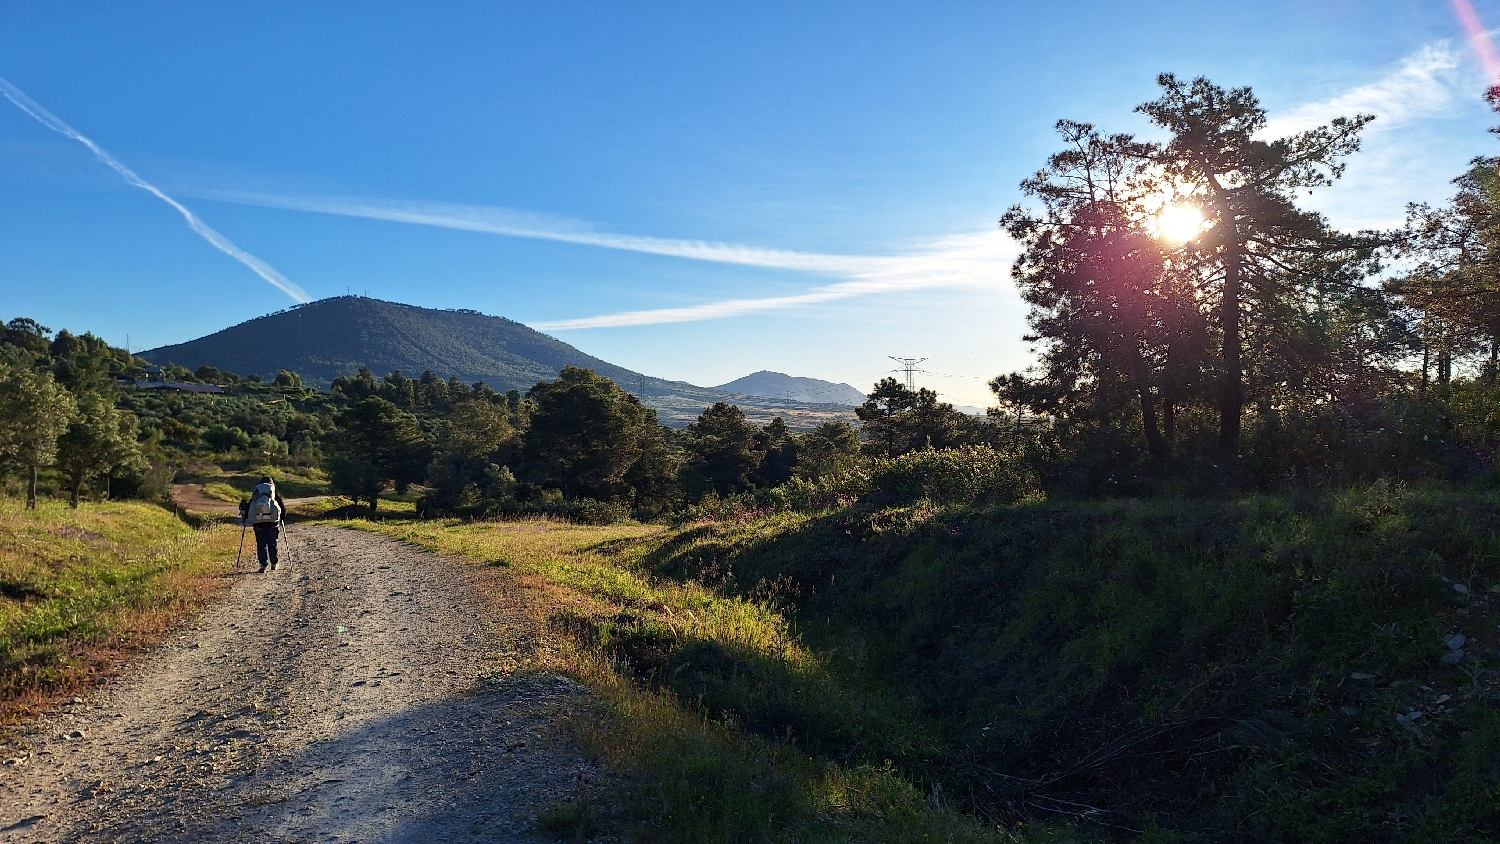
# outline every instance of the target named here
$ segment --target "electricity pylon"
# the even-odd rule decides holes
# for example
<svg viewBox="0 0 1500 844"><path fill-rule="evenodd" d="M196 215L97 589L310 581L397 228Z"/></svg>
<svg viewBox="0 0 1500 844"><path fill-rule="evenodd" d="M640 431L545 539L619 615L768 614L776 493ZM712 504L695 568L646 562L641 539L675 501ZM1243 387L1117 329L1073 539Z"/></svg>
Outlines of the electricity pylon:
<svg viewBox="0 0 1500 844"><path fill-rule="evenodd" d="M888 356L893 360L903 365L899 371L904 372L905 376L905 384L908 390L915 390L914 381L914 374L923 370L917 369L917 365L926 360L925 358L907 358Z"/></svg>

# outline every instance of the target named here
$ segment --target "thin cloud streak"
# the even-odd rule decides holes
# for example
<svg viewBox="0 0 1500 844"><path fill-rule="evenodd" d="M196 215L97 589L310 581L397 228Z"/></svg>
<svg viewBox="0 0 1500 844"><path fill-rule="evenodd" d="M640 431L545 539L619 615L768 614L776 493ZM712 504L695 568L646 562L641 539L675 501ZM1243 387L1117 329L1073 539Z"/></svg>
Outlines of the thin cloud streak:
<svg viewBox="0 0 1500 844"><path fill-rule="evenodd" d="M1270 120L1262 135L1269 137L1280 137L1313 128L1340 116L1352 117L1357 114L1373 114L1378 118L1372 128L1383 130L1418 119L1446 112L1454 102L1454 90L1459 84L1460 57L1444 40L1428 45L1402 61L1398 67L1373 83L1357 87L1330 99L1301 106Z"/></svg>
<svg viewBox="0 0 1500 844"><path fill-rule="evenodd" d="M302 289L264 261L240 248L220 233L208 225L187 208L138 175L94 142L42 107L10 82L0 76L0 92L15 105L49 129L83 144L103 163L115 171L128 183L149 192L181 214L191 229L217 249L241 263L299 303L311 302L311 297Z"/></svg>
<svg viewBox="0 0 1500 844"><path fill-rule="evenodd" d="M523 238L553 241L709 262L790 270L845 277L845 281L789 296L735 299L692 306L635 311L532 324L536 329L553 331L634 326L719 319L874 294L929 288L984 285L1005 279L1016 248L1000 231L944 237L904 256L868 256L809 253L727 244L596 232L574 221L500 208L453 204L370 200L344 197L290 196L250 193L212 192L199 195L224 201L300 211L406 223Z"/></svg>

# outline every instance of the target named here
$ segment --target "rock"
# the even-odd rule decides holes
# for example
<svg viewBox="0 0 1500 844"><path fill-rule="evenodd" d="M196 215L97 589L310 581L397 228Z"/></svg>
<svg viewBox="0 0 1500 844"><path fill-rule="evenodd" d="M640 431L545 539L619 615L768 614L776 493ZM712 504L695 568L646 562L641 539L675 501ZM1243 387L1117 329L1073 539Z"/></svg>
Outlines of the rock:
<svg viewBox="0 0 1500 844"><path fill-rule="evenodd" d="M1460 583L1453 583L1452 586L1454 590L1462 594L1470 594L1470 589L1466 584Z"/></svg>
<svg viewBox="0 0 1500 844"><path fill-rule="evenodd" d="M1462 649L1450 651L1441 658L1442 663L1450 665L1454 665L1462 661L1465 656L1465 652Z"/></svg>
<svg viewBox="0 0 1500 844"><path fill-rule="evenodd" d="M1461 633L1457 633L1447 639L1445 643L1450 650L1461 650L1467 641L1466 636Z"/></svg>
<svg viewBox="0 0 1500 844"><path fill-rule="evenodd" d="M1349 675L1350 679L1358 681L1364 681L1374 679L1376 675L1363 672L1354 672Z"/></svg>

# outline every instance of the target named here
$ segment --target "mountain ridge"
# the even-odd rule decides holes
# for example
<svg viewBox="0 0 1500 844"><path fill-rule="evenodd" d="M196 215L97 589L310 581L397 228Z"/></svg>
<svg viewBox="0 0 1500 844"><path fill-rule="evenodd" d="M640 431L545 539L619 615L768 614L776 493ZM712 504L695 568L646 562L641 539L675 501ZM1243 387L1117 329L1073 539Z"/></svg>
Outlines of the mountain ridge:
<svg viewBox="0 0 1500 844"><path fill-rule="evenodd" d="M245 375L256 374L269 380L282 368L298 372L310 386L327 388L334 378L368 368L378 376L398 369L410 376L426 370L466 382L482 381L497 390L528 389L540 381L554 379L565 365L586 367L612 379L631 392L707 397L711 391L690 384L644 375L587 354L566 343L512 320L465 309L441 310L357 296L341 296L320 300L258 317L196 339L140 352L140 356L156 364L174 363L192 368L207 365Z"/></svg>
<svg viewBox="0 0 1500 844"><path fill-rule="evenodd" d="M853 418L846 404L822 400L787 400L782 393L746 402L746 396L647 375L605 361L516 321L467 309L441 310L359 296L341 296L322 299L251 319L196 339L139 352L138 356L159 365L172 363L194 369L205 365L247 376L254 374L270 381L282 369L297 372L308 386L328 390L334 378L367 368L378 377L397 369L412 378L426 371L467 383L482 382L499 391L514 389L524 392L540 382L554 380L564 366L586 367L612 380L656 411L662 423L681 428L696 419L705 407L718 401L736 401L758 425L779 414L795 429L807 429L831 418Z"/></svg>
<svg viewBox="0 0 1500 844"><path fill-rule="evenodd" d="M808 377L791 376L784 373L762 370L710 389L734 394L826 404L857 406L865 401L866 395L855 387L844 383L836 383Z"/></svg>

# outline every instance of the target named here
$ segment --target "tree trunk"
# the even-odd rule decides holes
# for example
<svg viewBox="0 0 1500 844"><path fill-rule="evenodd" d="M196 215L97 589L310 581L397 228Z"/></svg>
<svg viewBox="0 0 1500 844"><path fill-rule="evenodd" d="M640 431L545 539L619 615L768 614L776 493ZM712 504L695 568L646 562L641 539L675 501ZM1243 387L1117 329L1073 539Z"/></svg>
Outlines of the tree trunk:
<svg viewBox="0 0 1500 844"><path fill-rule="evenodd" d="M1241 248L1233 212L1225 202L1224 219L1226 241L1223 266L1225 274L1220 316L1223 332L1222 361L1224 369L1220 400L1220 447L1227 455L1237 450L1241 432L1241 418L1244 398L1241 327L1240 322L1241 274Z"/></svg>
<svg viewBox="0 0 1500 844"><path fill-rule="evenodd" d="M29 465L26 506L26 510L35 510L37 506L37 478L38 472L37 467L34 463Z"/></svg>
<svg viewBox="0 0 1500 844"><path fill-rule="evenodd" d="M1175 409L1174 402L1168 399L1164 399L1162 409L1162 419L1163 437L1169 449L1175 441Z"/></svg>
<svg viewBox="0 0 1500 844"><path fill-rule="evenodd" d="M1451 380L1451 372L1452 356L1451 351L1446 348L1439 352L1437 377L1438 383L1445 385L1449 384Z"/></svg>
<svg viewBox="0 0 1500 844"><path fill-rule="evenodd" d="M70 505L72 509L77 509L79 506L83 481L82 474L75 476L70 498Z"/></svg>
<svg viewBox="0 0 1500 844"><path fill-rule="evenodd" d="M1167 448L1159 428L1155 406L1149 387L1141 386L1138 391L1141 407L1143 428L1152 462L1160 464L1168 458Z"/></svg>
<svg viewBox="0 0 1500 844"><path fill-rule="evenodd" d="M1423 396L1426 394L1429 381L1430 359L1430 347L1424 340L1422 349L1423 351L1420 392Z"/></svg>

